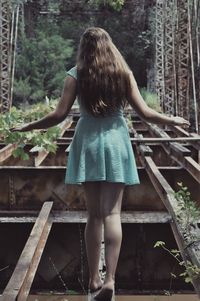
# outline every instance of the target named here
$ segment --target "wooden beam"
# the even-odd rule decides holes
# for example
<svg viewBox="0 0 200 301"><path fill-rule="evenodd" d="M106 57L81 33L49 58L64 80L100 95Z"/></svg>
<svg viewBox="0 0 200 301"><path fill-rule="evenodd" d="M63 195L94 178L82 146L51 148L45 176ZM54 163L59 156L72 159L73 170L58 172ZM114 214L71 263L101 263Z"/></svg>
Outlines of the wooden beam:
<svg viewBox="0 0 200 301"><path fill-rule="evenodd" d="M35 154L34 159L34 166L37 167L43 162L48 155L49 153L49 151L45 150L38 151L34 152L34 147L29 151ZM73 122L73 121L72 117L65 119L60 125L59 125L61 129L61 133L60 136L62 137L66 130L70 127Z"/></svg>
<svg viewBox="0 0 200 301"><path fill-rule="evenodd" d="M157 223L170 223L170 216L167 212L159 211L123 211L121 214L121 219L122 223L148 223L152 224ZM49 218L52 223L86 223L87 219L87 211L52 211ZM34 223L37 218L38 211L30 211L27 213L24 211L13 214L13 212L11 217L9 214L5 214L2 216L3 211L1 210L0 223Z"/></svg>
<svg viewBox="0 0 200 301"><path fill-rule="evenodd" d="M138 143L143 142L148 143L152 143L157 142L155 143L172 142L182 142L189 143L191 144L193 142L200 142L200 137L177 137L173 138L169 137L145 137L141 138L137 137L132 138L132 136L130 139L132 143ZM58 138L58 143L66 143L66 144L71 142L72 141L72 137L65 137L61 138Z"/></svg>
<svg viewBox="0 0 200 301"><path fill-rule="evenodd" d="M49 218L50 212L52 208L53 202L45 202L40 212L25 246L21 254L14 271L5 289L1 298L2 301L15 301L13 300L23 301L27 300L28 294L38 266L45 245L53 222Z"/></svg>
<svg viewBox="0 0 200 301"><path fill-rule="evenodd" d="M171 226L178 246L180 250L182 256L186 264L188 260L193 264L200 268L200 241L198 237L200 238L200 230L198 229L196 230L195 235L198 239L196 241L190 237L185 238L185 230L181 224L178 217L178 208L179 210L178 202L174 195L174 191L160 172L150 156L144 156L141 151L141 156L143 164L146 168L146 170L153 185L161 199L165 205L172 219ZM200 299L200 274L198 277L194 277L194 275L191 275L194 288ZM138 149L140 152L140 145ZM187 241L191 239L190 243Z"/></svg>
<svg viewBox="0 0 200 301"><path fill-rule="evenodd" d="M131 142L187 142L200 142L200 136L196 137L177 137L173 138L169 137L152 137L134 138L130 138Z"/></svg>
<svg viewBox="0 0 200 301"><path fill-rule="evenodd" d="M192 176L199 184L200 182L200 167L198 163L192 158L190 157L191 151L186 148L185 147L174 142L169 142L168 145L164 144L163 143L163 147L168 155L181 165L185 167L185 168ZM149 130L154 134L157 136L164 138L169 138L168 134L167 134L160 128L155 125L152 125L148 123Z"/></svg>
<svg viewBox="0 0 200 301"><path fill-rule="evenodd" d="M200 138L200 135L199 135L195 133L190 133L188 132L184 129L179 126L169 126L176 134L190 138ZM200 141L194 141L196 142L191 141L192 146L196 149L199 150L200 150Z"/></svg>
<svg viewBox="0 0 200 301"><path fill-rule="evenodd" d="M9 144L7 145L1 149L0 150L0 163L4 162L6 160L11 156L13 151L18 147L17 144Z"/></svg>

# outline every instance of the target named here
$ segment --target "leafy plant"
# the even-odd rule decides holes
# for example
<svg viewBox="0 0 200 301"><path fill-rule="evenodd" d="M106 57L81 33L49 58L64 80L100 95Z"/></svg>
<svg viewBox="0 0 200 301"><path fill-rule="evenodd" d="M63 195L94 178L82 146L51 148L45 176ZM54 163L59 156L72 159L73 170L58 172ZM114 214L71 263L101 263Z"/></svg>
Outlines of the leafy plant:
<svg viewBox="0 0 200 301"><path fill-rule="evenodd" d="M197 233L199 233L198 222L200 218L200 210L196 203L192 200L191 195L191 194L186 186L184 186L182 182L177 182L178 186L180 187L179 191L175 193L175 198L177 199L178 205L177 203L177 207L175 210L177 217L178 220L184 234L187 243L190 243L196 240L200 239L200 237L197 237Z"/></svg>
<svg viewBox="0 0 200 301"><path fill-rule="evenodd" d="M154 248L159 247L160 247L166 251L178 262L180 266L184 266L185 267L185 271L180 273L178 276L183 277L185 282L188 283L192 283L192 278L194 277L198 277L200 273L200 268L196 265L195 265L188 260L186 262L182 260L181 255L179 250L175 249L168 249L166 246L165 242L161 241L157 241L154 246ZM171 273L172 278L177 278L177 275L173 273Z"/></svg>
<svg viewBox="0 0 200 301"><path fill-rule="evenodd" d="M17 148L13 152L13 157L19 157L23 160L28 160L29 156L24 150L24 146L28 143L35 146L33 151L47 150L47 151L55 153L58 146L54 142L60 135L60 128L57 126L49 128L45 131L41 131L21 132L11 132L9 128L17 126L19 124L23 124L42 117L52 110L55 105L56 104L52 103L48 106L44 104L39 104L32 106L28 113L27 111L19 110L12 106L11 112L0 115L0 140L7 144L13 143L17 144Z"/></svg>
<svg viewBox="0 0 200 301"><path fill-rule="evenodd" d="M157 111L157 112L161 112L161 109L160 104L158 98L156 94L148 91L147 90L146 88L141 88L140 91L141 94L148 106L153 109Z"/></svg>
<svg viewBox="0 0 200 301"><path fill-rule="evenodd" d="M118 11L120 11L122 8L125 2L125 0L89 0L90 5L91 4L95 4L99 6L102 5L107 5Z"/></svg>
<svg viewBox="0 0 200 301"><path fill-rule="evenodd" d="M175 210L179 224L184 235L184 237L186 244L186 248L190 244L200 240L199 230L198 225L200 218L200 210L196 203L191 199L191 194L186 186L184 186L182 182L176 184L181 188L175 193L175 197L178 203ZM177 260L180 266L184 266L186 270L178 275L181 277L183 277L186 283L192 283L192 279L200 276L200 268L192 263L192 262L188 260L184 261L182 260L180 251L176 249L168 249L163 241L157 241L153 247L161 247ZM178 276L171 272L171 275L174 279Z"/></svg>

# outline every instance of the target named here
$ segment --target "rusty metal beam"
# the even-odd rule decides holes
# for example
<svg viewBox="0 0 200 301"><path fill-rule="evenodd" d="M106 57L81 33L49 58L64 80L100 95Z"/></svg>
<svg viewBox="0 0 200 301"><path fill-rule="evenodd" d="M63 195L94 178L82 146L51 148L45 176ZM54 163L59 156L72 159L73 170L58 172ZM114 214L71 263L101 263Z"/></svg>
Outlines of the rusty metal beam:
<svg viewBox="0 0 200 301"><path fill-rule="evenodd" d="M123 211L121 214L121 219L122 223L152 223L150 224L157 223L170 223L170 216L167 212L159 211ZM52 211L50 215L50 219L52 223L86 223L88 213L85 211ZM39 211L29 211L29 213L23 211L17 212L13 215L13 211L11 216L3 211L0 211L0 223L31 223L35 222Z"/></svg>
<svg viewBox="0 0 200 301"><path fill-rule="evenodd" d="M50 212L52 208L53 202L45 202L35 223L30 235L24 248L18 261L14 271L5 289L1 298L2 301L13 301L17 300L19 301L23 301L27 300L28 295L39 263L50 231L51 230L52 222L49 218Z"/></svg>

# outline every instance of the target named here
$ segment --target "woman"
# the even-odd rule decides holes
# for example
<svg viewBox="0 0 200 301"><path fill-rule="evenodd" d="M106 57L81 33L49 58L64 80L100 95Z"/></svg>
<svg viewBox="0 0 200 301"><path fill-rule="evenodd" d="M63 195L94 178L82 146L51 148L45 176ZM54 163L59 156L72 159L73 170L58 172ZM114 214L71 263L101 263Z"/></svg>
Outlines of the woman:
<svg viewBox="0 0 200 301"><path fill-rule="evenodd" d="M134 108L141 118L149 122L172 125L189 125L188 121L180 117L170 117L159 113L148 107L141 96L133 75L122 56L113 43L108 33L101 28L91 27L86 30L81 38L78 53L76 66L67 73L61 98L55 110L40 120L32 122L24 126L12 129L14 131L27 131L46 128L56 125L66 118L77 96L79 102L81 114L70 148L65 182L69 184L83 184L86 196L86 204L88 212L88 218L85 230L85 238L90 277L89 282L89 288L91 292L96 292L95 300L111 300L114 289L115 273L121 245L122 235L120 217L122 198L125 186L139 183L135 159L128 133L128 129L123 116L123 108L127 102ZM99 273L99 263L102 233L102 225L104 228L106 275L102 284Z"/></svg>

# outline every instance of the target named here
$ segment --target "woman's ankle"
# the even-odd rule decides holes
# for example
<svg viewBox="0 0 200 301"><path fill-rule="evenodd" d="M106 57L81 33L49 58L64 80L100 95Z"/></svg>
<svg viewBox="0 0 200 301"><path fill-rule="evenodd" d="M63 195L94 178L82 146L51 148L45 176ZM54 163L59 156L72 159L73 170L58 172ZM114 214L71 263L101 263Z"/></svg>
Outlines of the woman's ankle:
<svg viewBox="0 0 200 301"><path fill-rule="evenodd" d="M106 276L104 280L104 284L109 283L113 283L114 285L115 281L115 278L113 276L107 275L109 276Z"/></svg>

